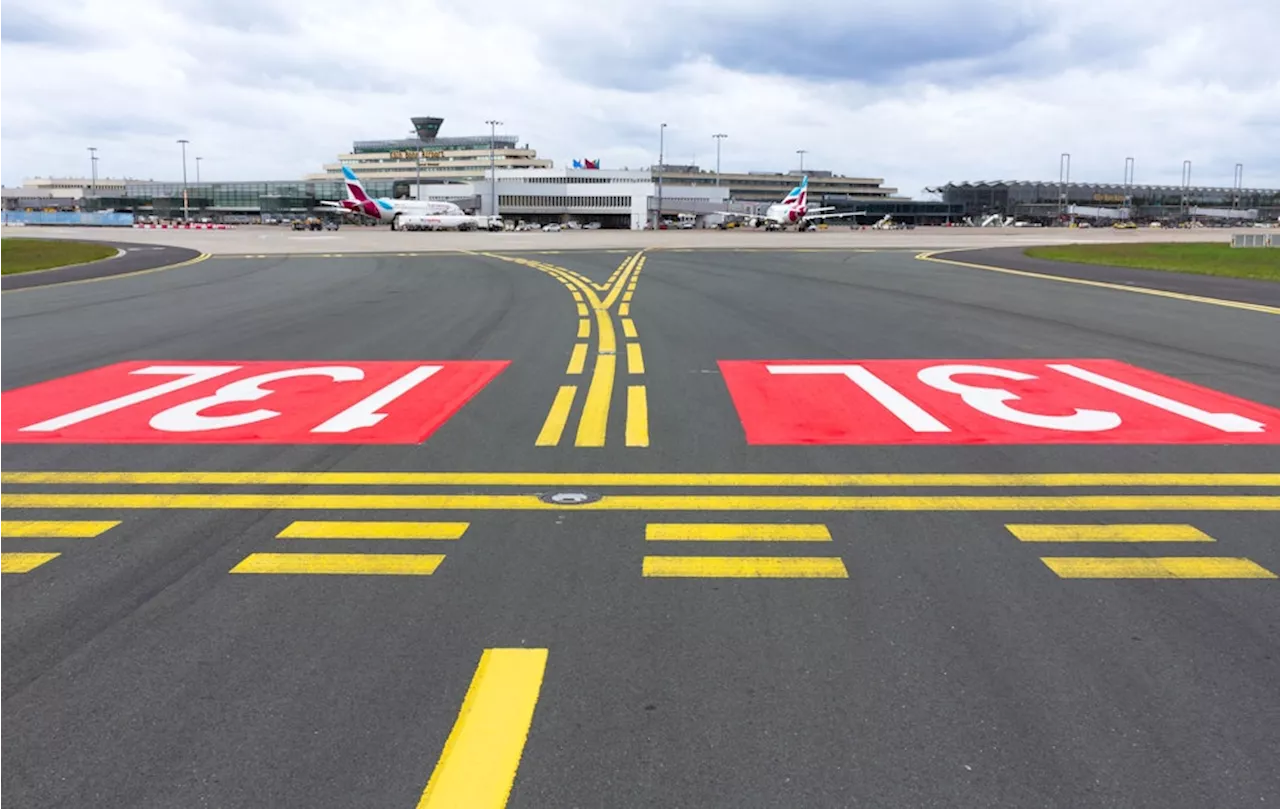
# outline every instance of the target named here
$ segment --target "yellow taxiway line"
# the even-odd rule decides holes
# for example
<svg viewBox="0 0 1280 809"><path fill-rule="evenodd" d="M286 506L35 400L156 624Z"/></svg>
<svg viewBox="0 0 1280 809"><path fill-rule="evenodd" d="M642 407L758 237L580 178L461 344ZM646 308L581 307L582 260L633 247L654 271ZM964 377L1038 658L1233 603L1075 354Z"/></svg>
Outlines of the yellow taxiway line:
<svg viewBox="0 0 1280 809"><path fill-rule="evenodd" d="M440 809L462 807L469 809L501 809L505 806L517 772L540 692L548 656L548 649L485 649L465 697L458 717L418 804L417 809Z"/></svg>
<svg viewBox="0 0 1280 809"><path fill-rule="evenodd" d="M1132 472L1085 473L852 473L846 474L778 473L427 472L153 471L11 471L0 472L0 483L15 485L266 486L573 486L596 487L775 487L779 488L948 487L964 488L1073 487L1280 487L1280 473L1154 473ZM567 415L575 388L565 385L556 399Z"/></svg>
<svg viewBox="0 0 1280 809"><path fill-rule="evenodd" d="M398 510L553 511L567 509L597 511L958 511L988 512L1129 511L1280 511L1280 495L1203 495L929 496L732 495L636 494L610 495L596 501L569 506L544 502L533 494L291 494L25 493L6 492L0 496L0 507L40 509L111 509Z"/></svg>

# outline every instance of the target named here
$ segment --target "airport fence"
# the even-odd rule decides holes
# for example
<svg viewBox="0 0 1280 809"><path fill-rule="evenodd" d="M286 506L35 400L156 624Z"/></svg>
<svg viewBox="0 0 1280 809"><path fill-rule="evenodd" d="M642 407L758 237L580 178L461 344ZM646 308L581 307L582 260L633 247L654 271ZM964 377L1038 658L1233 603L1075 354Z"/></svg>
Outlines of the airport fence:
<svg viewBox="0 0 1280 809"><path fill-rule="evenodd" d="M9 226L84 226L107 227L131 227L134 223L134 215L130 213L100 213L54 212L3 211L3 224Z"/></svg>

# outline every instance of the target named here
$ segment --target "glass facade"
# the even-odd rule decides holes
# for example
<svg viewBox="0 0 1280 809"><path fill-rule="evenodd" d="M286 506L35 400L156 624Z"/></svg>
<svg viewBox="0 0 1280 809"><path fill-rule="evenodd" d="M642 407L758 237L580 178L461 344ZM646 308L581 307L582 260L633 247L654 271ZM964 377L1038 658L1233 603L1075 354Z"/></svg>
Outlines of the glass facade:
<svg viewBox="0 0 1280 809"><path fill-rule="evenodd" d="M981 217L993 214L1043 220L1062 217L1068 205L1092 207L1131 207L1133 219L1158 220L1173 220L1189 218L1193 207L1258 209L1260 218L1274 220L1280 213L1280 189L1239 189L1216 187L1195 187L1083 183L1021 182L966 182L949 184L929 190L941 194L945 202L961 206L964 216Z"/></svg>
<svg viewBox="0 0 1280 809"><path fill-rule="evenodd" d="M346 198L345 186L340 180L326 181L285 181L204 183L187 185L187 208L191 216L217 218L222 215L245 214L303 215L328 209L319 204L321 200L336 201ZM84 200L86 210L110 210L167 218L180 217L183 212L183 185L179 183L140 183L126 185L122 191L114 191ZM370 180L365 182L366 190L374 197L404 198L410 196L408 181Z"/></svg>

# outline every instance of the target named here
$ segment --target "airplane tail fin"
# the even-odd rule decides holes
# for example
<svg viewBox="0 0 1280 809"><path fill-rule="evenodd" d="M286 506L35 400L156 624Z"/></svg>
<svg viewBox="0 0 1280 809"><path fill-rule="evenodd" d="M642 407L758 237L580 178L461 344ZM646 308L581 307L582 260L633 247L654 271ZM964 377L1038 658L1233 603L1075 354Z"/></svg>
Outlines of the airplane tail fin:
<svg viewBox="0 0 1280 809"><path fill-rule="evenodd" d="M346 165L341 166L345 182L348 198L360 202L368 202L370 198L358 176L350 169Z"/></svg>
<svg viewBox="0 0 1280 809"><path fill-rule="evenodd" d="M804 175L800 184L791 190L783 200L781 204L796 207L804 208L807 200L807 184L808 180L807 175Z"/></svg>

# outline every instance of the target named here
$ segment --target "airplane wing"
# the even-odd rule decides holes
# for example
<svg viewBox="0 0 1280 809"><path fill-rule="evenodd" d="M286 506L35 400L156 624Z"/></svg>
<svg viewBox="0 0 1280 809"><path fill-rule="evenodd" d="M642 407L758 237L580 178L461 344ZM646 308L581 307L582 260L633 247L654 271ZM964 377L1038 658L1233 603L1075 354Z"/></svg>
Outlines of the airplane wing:
<svg viewBox="0 0 1280 809"><path fill-rule="evenodd" d="M346 207L339 202L323 200L319 200L318 203L323 206L333 207L340 208L344 208Z"/></svg>
<svg viewBox="0 0 1280 809"><path fill-rule="evenodd" d="M867 211L850 211L852 212L830 213L811 215L806 215L806 220L816 220L832 218L842 218L854 216L867 215Z"/></svg>

